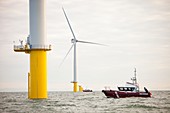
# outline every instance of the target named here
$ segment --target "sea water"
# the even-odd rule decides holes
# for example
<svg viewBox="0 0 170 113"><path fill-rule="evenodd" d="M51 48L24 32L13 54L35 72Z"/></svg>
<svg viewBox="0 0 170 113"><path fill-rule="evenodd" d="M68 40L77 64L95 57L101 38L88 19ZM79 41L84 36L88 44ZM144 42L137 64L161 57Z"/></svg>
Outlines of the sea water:
<svg viewBox="0 0 170 113"><path fill-rule="evenodd" d="M0 92L0 113L94 113L92 112L101 113L122 113L126 112L133 113L161 113L170 113L170 91L152 91L152 97L150 98L138 98L134 97L130 98L121 98L117 99L111 98L106 98L106 96L101 92L81 92L77 93L69 92L49 92L48 95L48 99L40 100L33 100L27 99L27 92Z"/></svg>

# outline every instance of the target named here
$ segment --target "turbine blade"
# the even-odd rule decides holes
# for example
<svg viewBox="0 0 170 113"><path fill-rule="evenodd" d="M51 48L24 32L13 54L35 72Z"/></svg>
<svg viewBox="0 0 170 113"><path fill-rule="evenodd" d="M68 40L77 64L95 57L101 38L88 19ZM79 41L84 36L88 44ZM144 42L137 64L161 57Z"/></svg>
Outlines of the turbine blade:
<svg viewBox="0 0 170 113"><path fill-rule="evenodd" d="M62 8L62 9L64 13L66 19L70 29L74 38L75 40L76 38L72 28L68 18L65 11L63 7Z"/></svg>
<svg viewBox="0 0 170 113"><path fill-rule="evenodd" d="M61 66L67 57L74 45L73 43L72 45L64 58L60 64L59 67L61 67Z"/></svg>
<svg viewBox="0 0 170 113"><path fill-rule="evenodd" d="M103 44L98 43L85 41L81 41L77 40L77 42L84 43L93 44L97 45L108 46Z"/></svg>

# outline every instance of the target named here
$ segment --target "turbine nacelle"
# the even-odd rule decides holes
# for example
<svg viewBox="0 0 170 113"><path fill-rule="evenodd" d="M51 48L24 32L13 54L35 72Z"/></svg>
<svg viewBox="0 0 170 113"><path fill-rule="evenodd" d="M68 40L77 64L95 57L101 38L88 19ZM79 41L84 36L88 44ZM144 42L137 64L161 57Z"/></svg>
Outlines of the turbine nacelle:
<svg viewBox="0 0 170 113"><path fill-rule="evenodd" d="M71 39L71 43L75 44L75 43L79 41L75 39Z"/></svg>

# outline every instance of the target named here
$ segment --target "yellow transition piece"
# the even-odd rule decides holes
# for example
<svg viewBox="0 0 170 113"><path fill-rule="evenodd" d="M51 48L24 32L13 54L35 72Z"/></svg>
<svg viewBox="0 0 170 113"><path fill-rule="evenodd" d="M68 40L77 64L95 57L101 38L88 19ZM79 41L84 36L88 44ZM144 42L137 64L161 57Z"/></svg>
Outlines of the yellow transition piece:
<svg viewBox="0 0 170 113"><path fill-rule="evenodd" d="M77 82L73 82L74 86L73 90L74 92L78 92L78 83Z"/></svg>
<svg viewBox="0 0 170 113"><path fill-rule="evenodd" d="M46 99L47 97L47 66L46 51L42 50L33 50L31 51L30 52L30 73L28 73L28 97L31 99Z"/></svg>
<svg viewBox="0 0 170 113"><path fill-rule="evenodd" d="M82 92L83 92L83 87L81 86L79 86L79 91Z"/></svg>

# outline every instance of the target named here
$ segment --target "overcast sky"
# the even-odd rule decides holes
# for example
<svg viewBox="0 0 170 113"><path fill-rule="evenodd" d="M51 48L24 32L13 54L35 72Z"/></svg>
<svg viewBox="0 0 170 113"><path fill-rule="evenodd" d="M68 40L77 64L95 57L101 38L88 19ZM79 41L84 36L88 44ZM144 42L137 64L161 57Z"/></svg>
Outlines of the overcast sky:
<svg viewBox="0 0 170 113"><path fill-rule="evenodd" d="M71 91L73 86L70 82L73 81L73 52L72 50L60 68L59 67L62 60L71 46L71 39L73 38L63 13L62 10L62 6L64 7L70 20L73 29L78 40L90 41L109 45L108 47L88 44L77 44L77 73L78 83L85 88L89 88L95 90L102 90L105 86L109 86L114 89L119 85L124 85L126 81L130 81L130 78L133 77L135 66L137 69L137 77L141 89L145 86L151 90L170 90L170 0L47 0L47 37L48 43L52 45L52 51L48 52L48 91ZM29 0L0 0L0 49L0 91L27 91L28 78L27 74L29 71L29 55L24 53L17 53L13 51L13 40L15 44L19 44L19 39L25 40L29 33Z"/></svg>

